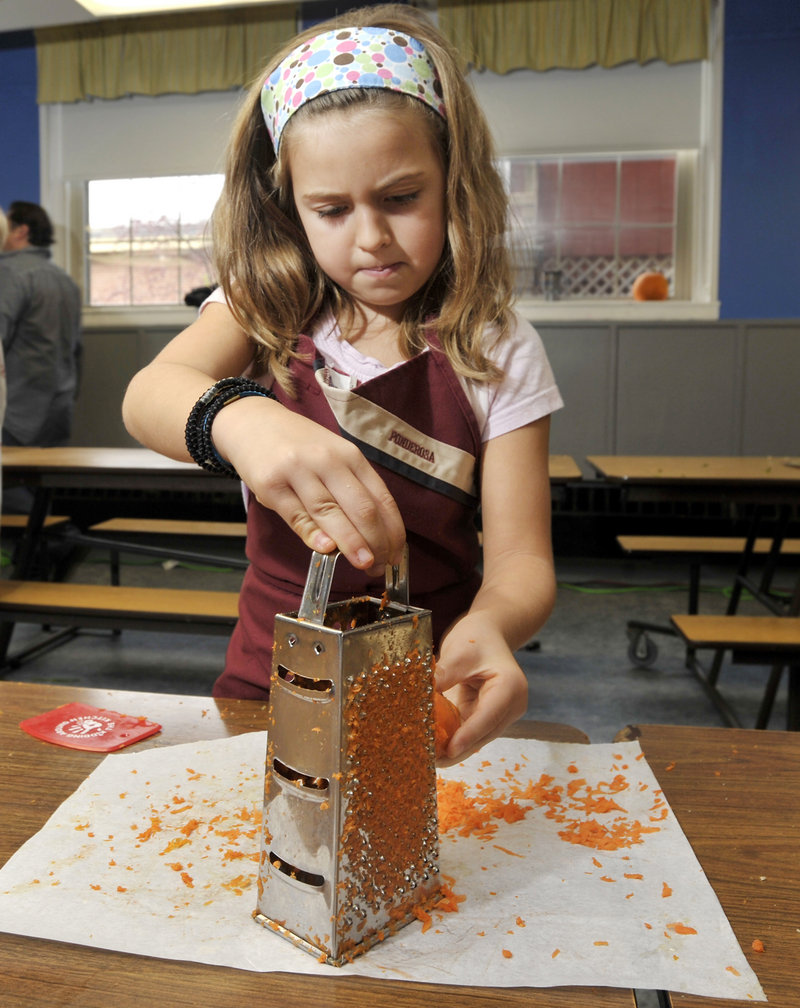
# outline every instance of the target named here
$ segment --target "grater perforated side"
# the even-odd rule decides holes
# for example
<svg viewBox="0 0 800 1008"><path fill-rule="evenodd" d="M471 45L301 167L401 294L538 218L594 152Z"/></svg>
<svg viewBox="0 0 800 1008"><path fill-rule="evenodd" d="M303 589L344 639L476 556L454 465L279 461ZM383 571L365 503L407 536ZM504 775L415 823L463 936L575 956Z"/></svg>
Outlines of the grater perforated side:
<svg viewBox="0 0 800 1008"><path fill-rule="evenodd" d="M382 600L367 596L326 604L335 558L313 555L305 596L298 613L276 616L266 767L261 860L255 920L325 961L338 966L410 921L420 909L433 902L439 890L435 763L433 737L433 673L431 613L407 604L407 569L387 569L387 592Z"/></svg>

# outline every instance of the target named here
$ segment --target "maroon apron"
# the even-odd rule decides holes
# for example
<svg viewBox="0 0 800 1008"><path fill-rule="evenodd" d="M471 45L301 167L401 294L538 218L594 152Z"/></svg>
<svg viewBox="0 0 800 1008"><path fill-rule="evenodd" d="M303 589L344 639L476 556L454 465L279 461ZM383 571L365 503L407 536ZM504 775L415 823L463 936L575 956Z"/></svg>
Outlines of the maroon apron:
<svg viewBox="0 0 800 1008"><path fill-rule="evenodd" d="M291 363L297 399L290 399L276 383L274 391L282 405L355 442L385 482L403 517L409 548L410 604L431 610L435 646L445 629L470 606L480 582L478 538L476 524L478 473L481 439L477 420L457 376L444 353L433 348L349 391L326 388L325 373L311 340L303 335L297 344L302 357ZM247 553L249 562L239 598L239 619L229 642L225 670L214 685L213 696L261 699L268 695L275 614L298 610L312 553L276 513L250 498L247 519ZM342 559L338 561L331 592L331 601L365 594L381 597L386 579L371 578Z"/></svg>

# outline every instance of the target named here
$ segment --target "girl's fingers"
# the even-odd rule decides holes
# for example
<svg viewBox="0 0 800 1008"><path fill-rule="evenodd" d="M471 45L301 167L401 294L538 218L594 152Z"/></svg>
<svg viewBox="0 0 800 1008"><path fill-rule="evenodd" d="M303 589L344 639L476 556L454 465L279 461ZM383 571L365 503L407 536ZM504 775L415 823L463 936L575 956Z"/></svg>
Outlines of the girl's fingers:
<svg viewBox="0 0 800 1008"><path fill-rule="evenodd" d="M397 505L383 482L368 463L357 473L335 471L326 481L326 489L329 494L329 500L323 507L323 511L332 506L333 515L338 508L346 515L355 535L351 541L356 548L363 542L372 555L373 563L379 566L398 561L405 541L405 527ZM323 518L312 512L312 516L325 531L332 534L331 530Z"/></svg>
<svg viewBox="0 0 800 1008"><path fill-rule="evenodd" d="M328 481L342 486L336 491L311 474L299 474L292 487L286 484L262 503L276 511L310 549L325 553L337 548L354 567L368 571L390 561L404 542L404 529L399 519L399 547L397 543L397 530L389 534L383 517L386 512L388 525L398 526L393 514L396 509L393 500L383 488L392 507L381 506L352 475Z"/></svg>

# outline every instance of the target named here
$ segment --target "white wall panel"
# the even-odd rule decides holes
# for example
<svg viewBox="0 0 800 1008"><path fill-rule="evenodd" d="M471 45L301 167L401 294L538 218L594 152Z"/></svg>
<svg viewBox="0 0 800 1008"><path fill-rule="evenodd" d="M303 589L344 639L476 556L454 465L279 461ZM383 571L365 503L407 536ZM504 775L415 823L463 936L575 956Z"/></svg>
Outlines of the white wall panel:
<svg viewBox="0 0 800 1008"><path fill-rule="evenodd" d="M476 93L490 121L498 151L503 154L617 150L690 149L701 146L701 119L702 63L667 64L656 62L647 65L627 64L611 69L595 67L580 71L554 70L543 73L520 70L504 76L486 72L471 75Z"/></svg>

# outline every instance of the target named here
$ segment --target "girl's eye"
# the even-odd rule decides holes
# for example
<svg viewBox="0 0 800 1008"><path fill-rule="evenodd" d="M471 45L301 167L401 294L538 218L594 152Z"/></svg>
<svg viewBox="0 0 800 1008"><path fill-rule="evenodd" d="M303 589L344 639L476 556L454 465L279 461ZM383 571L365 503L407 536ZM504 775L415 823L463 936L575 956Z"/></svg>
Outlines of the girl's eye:
<svg viewBox="0 0 800 1008"><path fill-rule="evenodd" d="M412 203L418 199L419 195L419 191L412 191L414 192L404 193L389 197L389 201L398 205L406 205Z"/></svg>
<svg viewBox="0 0 800 1008"><path fill-rule="evenodd" d="M337 217L344 213L345 209L343 206L336 206L332 207L328 207L318 210L316 215L320 218L326 218Z"/></svg>

